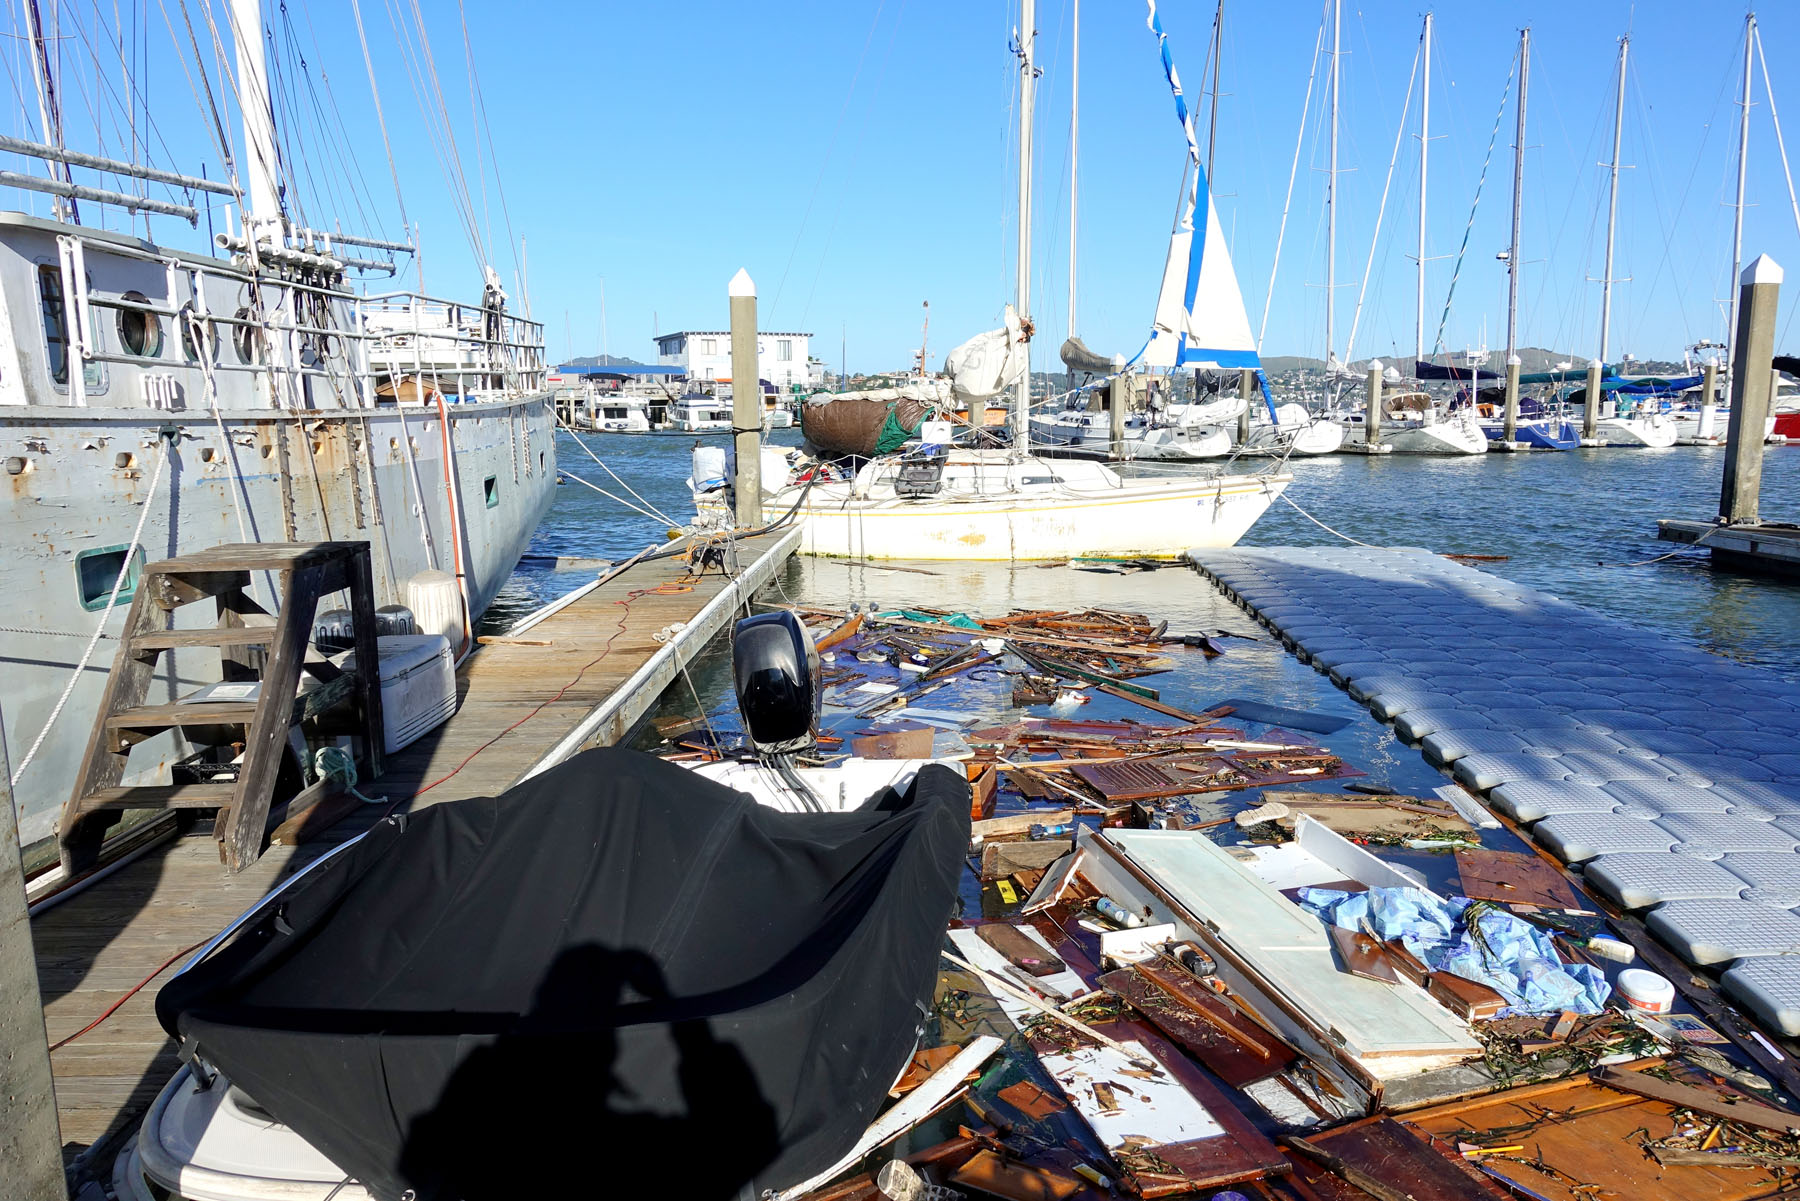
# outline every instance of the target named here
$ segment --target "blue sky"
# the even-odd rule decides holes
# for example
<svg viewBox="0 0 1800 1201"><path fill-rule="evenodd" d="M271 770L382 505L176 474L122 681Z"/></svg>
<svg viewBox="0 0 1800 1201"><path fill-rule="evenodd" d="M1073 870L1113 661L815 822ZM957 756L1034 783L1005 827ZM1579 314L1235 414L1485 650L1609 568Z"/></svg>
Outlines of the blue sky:
<svg viewBox="0 0 1800 1201"><path fill-rule="evenodd" d="M805 329L834 367L845 343L852 370L900 366L918 343L922 301L931 301L931 356L994 323L1013 290L1016 4L904 0L771 4L467 3L466 19L492 140L474 129L459 5L420 0L476 223L509 287L517 271L506 230L529 240L529 292L555 358L599 350L602 282L610 352L652 358L651 331L722 326L726 282L741 265L758 281L764 328ZM1596 353L1605 191L1617 36L1631 28L1617 272L1613 351L1668 358L1696 339L1723 336L1743 11L1652 0L1446 6L1437 17L1428 254L1456 253L1522 24L1533 26L1520 343ZM1087 0L1083 15L1079 332L1096 350L1133 352L1146 336L1182 165L1182 140L1140 3ZM1228 0L1216 189L1254 329L1261 323L1282 203L1322 11L1311 0ZM277 41L301 126L342 113L343 158L309 128L295 183L314 221L336 212L344 229L393 235L402 229L348 0L295 1ZM1350 330L1424 9L1415 3L1345 4L1338 277L1338 351ZM432 136L444 127L408 65L423 62L394 32L413 0L361 0L408 216L422 227L424 281L433 293L477 297L476 257ZM1038 15L1040 66L1033 311L1046 331L1036 365L1048 369L1067 326L1069 0L1042 0ZM1324 352L1323 70L1321 62L1263 349L1265 354ZM159 136L152 162L217 176L192 67L177 61L165 11L186 43L177 3L128 0L119 8ZM1417 159L1415 94L1352 353L1411 356ZM1513 116L1506 110L1446 331L1445 348L1505 345L1505 274L1493 254L1508 241ZM115 39L110 6L65 6L62 63L70 144L121 153L122 107L108 100L96 139L93 97L119 89L116 53L95 76L93 47ZM1755 85L1745 251L1800 266L1800 248L1759 69ZM1200 104L1212 3L1177 2L1162 13L1191 101ZM1800 36L1800 11L1773 6L1759 15L1778 86ZM37 136L30 68L15 38L5 56L15 97L9 133ZM1447 257L1429 264L1426 317L1435 332L1453 265ZM1800 87L1774 96L1800 154ZM1783 302L1780 347L1796 350L1792 295ZM47 201L9 190L0 203L46 213ZM156 237L183 243L180 222L157 218ZM188 1L205 48L205 0Z"/></svg>

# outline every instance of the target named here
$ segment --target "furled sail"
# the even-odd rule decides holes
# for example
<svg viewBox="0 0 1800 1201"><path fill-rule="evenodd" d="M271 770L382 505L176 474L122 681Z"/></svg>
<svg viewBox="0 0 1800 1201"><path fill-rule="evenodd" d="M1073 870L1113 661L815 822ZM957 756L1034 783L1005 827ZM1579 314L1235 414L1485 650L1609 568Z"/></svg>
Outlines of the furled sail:
<svg viewBox="0 0 1800 1201"><path fill-rule="evenodd" d="M1028 368L1031 330L1018 316L1013 306L1007 305L1004 312L1004 328L977 335L949 352L944 359L944 369L958 398L979 400L998 395L1016 383Z"/></svg>

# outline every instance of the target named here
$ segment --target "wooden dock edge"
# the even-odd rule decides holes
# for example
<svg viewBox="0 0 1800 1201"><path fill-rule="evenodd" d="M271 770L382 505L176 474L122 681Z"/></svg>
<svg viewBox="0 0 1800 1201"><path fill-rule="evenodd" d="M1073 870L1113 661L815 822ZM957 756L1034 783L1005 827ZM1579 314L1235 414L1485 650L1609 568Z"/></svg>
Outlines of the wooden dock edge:
<svg viewBox="0 0 1800 1201"><path fill-rule="evenodd" d="M675 635L583 720L513 782L520 783L562 762L592 742L611 744L621 741L640 718L646 714L681 671L726 624L732 614L775 576L799 547L801 532L796 526L744 568L728 587L719 592Z"/></svg>

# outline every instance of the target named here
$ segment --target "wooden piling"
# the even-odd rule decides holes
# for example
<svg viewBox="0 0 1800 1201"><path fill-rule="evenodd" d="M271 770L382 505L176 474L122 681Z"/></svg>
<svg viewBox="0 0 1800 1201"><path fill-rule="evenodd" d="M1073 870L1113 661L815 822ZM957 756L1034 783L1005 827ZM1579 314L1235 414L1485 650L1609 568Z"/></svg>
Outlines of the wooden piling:
<svg viewBox="0 0 1800 1201"><path fill-rule="evenodd" d="M1255 369L1240 369L1239 394L1246 402L1244 410L1239 416L1237 441L1240 446L1248 443L1250 436L1250 407L1254 402L1258 392Z"/></svg>
<svg viewBox="0 0 1800 1201"><path fill-rule="evenodd" d="M742 529L761 526L760 436L763 414L759 375L756 289L746 270L740 269L729 284L730 335L735 463L734 486L737 525Z"/></svg>
<svg viewBox="0 0 1800 1201"><path fill-rule="evenodd" d="M28 914L7 753L0 741L0 1048L0 1176L8 1196L37 1199L66 1197L60 1134L32 934Z"/></svg>
<svg viewBox="0 0 1800 1201"><path fill-rule="evenodd" d="M1738 318L1731 369L1731 406L1719 516L1730 524L1757 523L1765 427L1770 408L1774 333L1782 270L1766 253L1747 266L1740 277Z"/></svg>
<svg viewBox="0 0 1800 1201"><path fill-rule="evenodd" d="M1369 367L1366 384L1367 396L1366 402L1365 443L1371 448L1379 445L1383 384L1382 376L1383 366L1379 360L1371 360Z"/></svg>
<svg viewBox="0 0 1800 1201"><path fill-rule="evenodd" d="M1601 382L1603 363L1598 359L1593 359L1588 366L1584 409L1583 438L1586 442L1597 439L1597 426L1602 389Z"/></svg>
<svg viewBox="0 0 1800 1201"><path fill-rule="evenodd" d="M1517 355L1510 355L1506 365L1503 429L1503 440L1509 445L1517 440L1517 423L1519 394L1520 360Z"/></svg>

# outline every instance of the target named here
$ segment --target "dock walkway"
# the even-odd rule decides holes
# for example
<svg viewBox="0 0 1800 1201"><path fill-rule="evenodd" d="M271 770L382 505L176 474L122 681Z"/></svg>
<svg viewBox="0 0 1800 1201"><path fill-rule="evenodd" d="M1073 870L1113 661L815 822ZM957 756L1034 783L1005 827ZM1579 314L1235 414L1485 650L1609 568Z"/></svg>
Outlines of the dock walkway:
<svg viewBox="0 0 1800 1201"><path fill-rule="evenodd" d="M1800 685L1418 549L1261 548L1191 551L1187 557L1270 629L1499 811L1529 828L1533 837L1625 910L1640 912L1647 929L1689 964L1721 972L1723 989L1766 1024L1788 1036L1800 1035L1800 777Z"/></svg>
<svg viewBox="0 0 1800 1201"><path fill-rule="evenodd" d="M670 681L782 566L798 544L798 531L785 530L740 540L732 548L732 574L693 574L678 557L637 563L579 592L508 640L479 647L458 670L459 709L449 722L388 759L387 772L360 788L403 809L471 796L492 795L588 746L616 742L647 711ZM221 868L213 839L200 832L163 844L77 895L41 911L31 922L48 1036L53 1046L87 1026L148 977L152 981L97 1027L51 1054L65 1154L90 1149L90 1170L104 1175L111 1151L178 1067L174 1046L154 1019L154 995L191 949L209 939L281 880L368 827L386 806L364 806L300 846L272 846L253 867L234 877Z"/></svg>

